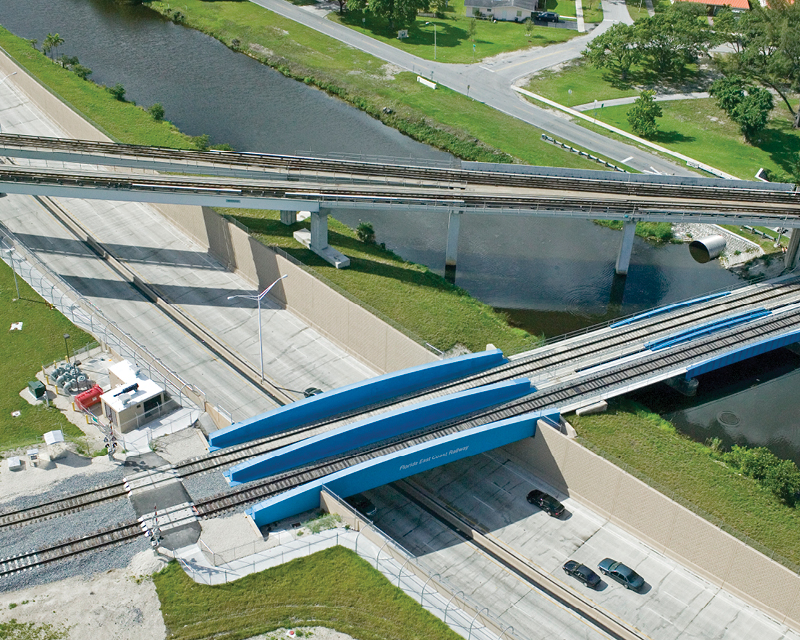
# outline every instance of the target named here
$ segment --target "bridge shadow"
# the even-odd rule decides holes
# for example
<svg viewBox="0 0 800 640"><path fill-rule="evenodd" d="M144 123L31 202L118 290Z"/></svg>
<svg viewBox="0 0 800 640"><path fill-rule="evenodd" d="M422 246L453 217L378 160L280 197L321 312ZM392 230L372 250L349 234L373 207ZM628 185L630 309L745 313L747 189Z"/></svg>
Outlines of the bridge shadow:
<svg viewBox="0 0 800 640"><path fill-rule="evenodd" d="M181 305L207 306L229 308L254 308L258 307L255 301L240 298L228 300L228 296L256 294L256 291L244 292L240 289L174 285L168 284L150 284L156 293L169 302ZM66 275L61 277L79 293L88 298L99 298L134 301L147 299L134 286L124 281L99 278ZM270 299L262 302L262 308L276 308L276 303Z"/></svg>
<svg viewBox="0 0 800 640"><path fill-rule="evenodd" d="M223 271L227 270L215 258L204 252L111 243L103 243L103 247L112 255L119 260L136 264L157 264L215 271ZM17 236L23 244L34 252L92 258L98 255L85 243L76 239L65 239L35 234L18 233Z"/></svg>

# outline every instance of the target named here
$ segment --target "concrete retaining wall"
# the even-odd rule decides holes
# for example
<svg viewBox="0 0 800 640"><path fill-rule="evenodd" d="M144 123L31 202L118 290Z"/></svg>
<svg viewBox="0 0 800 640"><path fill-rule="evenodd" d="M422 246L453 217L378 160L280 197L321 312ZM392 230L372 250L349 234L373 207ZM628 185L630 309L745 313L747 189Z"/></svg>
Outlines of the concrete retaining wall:
<svg viewBox="0 0 800 640"><path fill-rule="evenodd" d="M630 532L663 554L673 558L707 579L731 592L795 629L800 629L800 576L755 550L574 441L548 426L542 426L535 437L511 444L504 449L512 458L544 480Z"/></svg>

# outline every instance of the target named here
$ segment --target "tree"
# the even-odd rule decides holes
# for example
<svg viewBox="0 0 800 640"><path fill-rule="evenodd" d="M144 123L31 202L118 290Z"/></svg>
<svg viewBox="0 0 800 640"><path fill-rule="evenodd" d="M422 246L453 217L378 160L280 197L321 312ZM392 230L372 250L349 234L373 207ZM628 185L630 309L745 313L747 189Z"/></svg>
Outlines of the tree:
<svg viewBox="0 0 800 640"><path fill-rule="evenodd" d="M474 17L469 20L468 31L468 36L470 40L474 40L475 35L477 26L476 19Z"/></svg>
<svg viewBox="0 0 800 640"><path fill-rule="evenodd" d="M202 151L208 151L210 147L210 136L207 134L201 134L203 135L193 137L192 140L197 150Z"/></svg>
<svg viewBox="0 0 800 640"><path fill-rule="evenodd" d="M759 88L736 75L721 78L712 83L709 92L715 99L718 106L727 113L730 118L739 125L742 132L748 142L752 142L757 134L765 128L774 105L772 95L769 91Z"/></svg>
<svg viewBox="0 0 800 640"><path fill-rule="evenodd" d="M28 41L34 49L37 49L38 40L36 39L29 39Z"/></svg>
<svg viewBox="0 0 800 640"><path fill-rule="evenodd" d="M349 0L337 0L339 5L339 12L340 14L344 14L346 12L347 8L347 1Z"/></svg>
<svg viewBox="0 0 800 640"><path fill-rule="evenodd" d="M107 87L107 89L116 100L123 102L125 101L125 97L126 89L119 83L112 87Z"/></svg>
<svg viewBox="0 0 800 640"><path fill-rule="evenodd" d="M92 73L92 69L80 64L76 64L71 67L71 71L83 80L87 80Z"/></svg>
<svg viewBox="0 0 800 640"><path fill-rule="evenodd" d="M592 40L582 54L592 65L598 68L611 68L620 74L621 80L625 81L631 66L640 60L642 56L642 49L636 41L636 32L633 26L619 23L614 25L604 33Z"/></svg>
<svg viewBox="0 0 800 640"><path fill-rule="evenodd" d="M356 232L359 240L367 244L375 244L375 233L373 225L369 222L360 222L356 229Z"/></svg>
<svg viewBox="0 0 800 640"><path fill-rule="evenodd" d="M154 103L148 110L148 112L154 120L159 121L163 120L165 115L165 111L163 105L159 103Z"/></svg>
<svg viewBox="0 0 800 640"><path fill-rule="evenodd" d="M633 130L637 134L643 137L648 138L654 136L657 132L657 127L656 118L663 116L660 105L654 101L655 91L643 91L633 104L633 106L627 113L627 119Z"/></svg>
<svg viewBox="0 0 800 640"><path fill-rule="evenodd" d="M418 11L427 9L429 5L429 0L347 0L348 8L356 10L368 11L379 17L383 18L389 21L391 30L397 27L407 27L414 23Z"/></svg>
<svg viewBox="0 0 800 640"><path fill-rule="evenodd" d="M685 75L686 65L694 61L701 55L707 53L709 44L713 41L713 35L707 23L700 18L701 6L684 2L675 2L666 11L638 20L634 25L637 46L647 60L649 68L660 74Z"/></svg>
<svg viewBox="0 0 800 640"><path fill-rule="evenodd" d="M800 109L795 110L789 98L789 93L800 91L800 5L777 0L773 0L768 7L761 7L755 2L752 10L740 16L735 27L728 30L727 35L728 41L735 41L734 52L716 57L717 65L727 74L735 73L758 82L778 94L793 117L793 127L800 128Z"/></svg>
<svg viewBox="0 0 800 640"><path fill-rule="evenodd" d="M64 39L60 37L59 33L54 34L48 33L43 43L42 48L43 53L50 56L52 60L57 52L58 47L65 43Z"/></svg>

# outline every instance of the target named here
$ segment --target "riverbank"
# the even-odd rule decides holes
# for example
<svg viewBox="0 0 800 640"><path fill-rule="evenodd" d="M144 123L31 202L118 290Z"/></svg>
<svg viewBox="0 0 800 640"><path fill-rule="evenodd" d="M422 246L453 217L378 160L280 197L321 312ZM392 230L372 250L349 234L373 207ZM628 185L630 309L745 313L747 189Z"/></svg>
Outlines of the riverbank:
<svg viewBox="0 0 800 640"><path fill-rule="evenodd" d="M210 35L230 48L277 70L286 76L316 87L350 104L414 139L467 160L495 162L519 162L534 165L597 169L599 165L575 154L568 154L540 139L543 131L440 85L434 91L417 82L417 76L309 28L248 2L207 3L202 0L186 0L177 11L167 2L155 0L143 4L175 22Z"/></svg>

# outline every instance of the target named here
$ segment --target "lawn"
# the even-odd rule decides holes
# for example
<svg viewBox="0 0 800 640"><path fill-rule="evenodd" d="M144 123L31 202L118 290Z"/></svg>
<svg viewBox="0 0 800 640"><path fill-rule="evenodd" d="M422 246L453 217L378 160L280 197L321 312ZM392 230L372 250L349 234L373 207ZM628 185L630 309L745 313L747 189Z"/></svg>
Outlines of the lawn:
<svg viewBox="0 0 800 640"><path fill-rule="evenodd" d="M446 63L472 63L506 52L563 42L579 35L577 31L537 26L527 29L525 24L506 21L475 20L475 34L471 38L468 30L472 18L465 15L464 0L451 0L443 18L419 16L408 30L408 39L397 39L397 28L391 28L387 20L375 16L371 13L352 11L341 15L335 12L328 15L329 19L338 22L378 40L389 44L421 58ZM565 15L575 16L574 2L561 0L561 4L566 7ZM434 52L434 25L436 30L436 46ZM557 0L548 0L548 10L551 2L556 4Z"/></svg>
<svg viewBox="0 0 800 640"><path fill-rule="evenodd" d="M633 20L637 20L643 17L647 17L649 15L645 0L626 0L626 2L629 14ZM670 0L652 0L652 3L655 13L659 13L665 11L670 5Z"/></svg>
<svg viewBox="0 0 800 640"><path fill-rule="evenodd" d="M657 120L659 131L652 141L673 151L681 153L745 180L753 180L756 173L762 167L774 175L785 176L790 173L792 163L800 152L800 131L792 129L787 110L779 105L773 110L770 122L754 146L745 143L737 125L729 119L725 113L717 107L713 99L690 100L661 102L663 117ZM597 119L632 133L626 117L629 105L607 107L599 111Z"/></svg>
<svg viewBox="0 0 800 640"><path fill-rule="evenodd" d="M568 418L577 431L581 442L605 457L630 466L633 473L667 495L674 493L716 518L796 564L800 564L800 512L784 505L769 491L713 458L709 448L678 433L670 423L628 401L613 401L607 414L580 417L573 415Z"/></svg>
<svg viewBox="0 0 800 640"><path fill-rule="evenodd" d="M191 138L181 133L172 124L165 121L157 122L143 109L129 102L121 102L114 99L108 91L92 82L82 80L73 73L56 64L31 46L27 41L16 36L0 26L0 46L19 64L64 102L83 114L85 118L113 139L129 143L178 148L194 148Z"/></svg>
<svg viewBox="0 0 800 640"><path fill-rule="evenodd" d="M22 299L13 301L16 295L13 273L5 262L0 262L0 364L0 451L6 451L41 442L41 435L49 431L59 429L71 438L83 436L82 432L68 421L58 409L41 406L32 406L18 394L30 382L43 365L65 357L64 333L70 334L69 346L71 350L80 348L92 341L92 337L71 324L59 311L53 309L18 276L17 280ZM9 331L11 323L23 322L22 330ZM22 414L16 418L10 414L19 410Z"/></svg>
<svg viewBox="0 0 800 640"><path fill-rule="evenodd" d="M503 316L423 266L404 261L396 255L373 244L366 244L358 240L353 230L329 217L329 244L351 258L350 268L338 270L293 239L293 231L309 227L309 220L289 226L282 224L278 212L234 209L218 209L222 213L233 217L249 228L256 239L267 245L279 246L310 267L316 273L340 287L363 303L378 310L411 332L444 351L459 343L474 351L483 350L488 342L510 354L533 348L540 341L520 329L510 327Z"/></svg>
<svg viewBox="0 0 800 640"><path fill-rule="evenodd" d="M341 547L335 547L246 577L229 584L212 587L194 583L174 561L153 577L167 630L167 637L176 640L240 640L282 628L312 627L319 626L335 630L361 640L411 639L442 640L457 640L461 638L446 625L393 585L380 573L353 552Z"/></svg>

